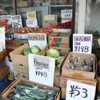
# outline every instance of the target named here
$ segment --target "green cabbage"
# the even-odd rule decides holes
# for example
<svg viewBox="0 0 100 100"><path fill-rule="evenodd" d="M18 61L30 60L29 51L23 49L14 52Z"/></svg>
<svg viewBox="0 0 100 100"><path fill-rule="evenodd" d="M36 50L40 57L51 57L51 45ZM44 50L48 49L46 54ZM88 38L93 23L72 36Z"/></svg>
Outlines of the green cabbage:
<svg viewBox="0 0 100 100"><path fill-rule="evenodd" d="M60 54L59 53L57 50L51 48L46 51L46 56L52 57L55 58L59 57Z"/></svg>
<svg viewBox="0 0 100 100"><path fill-rule="evenodd" d="M23 50L23 55L29 55L27 54L32 53L30 48L26 48L24 49Z"/></svg>
<svg viewBox="0 0 100 100"><path fill-rule="evenodd" d="M37 45L35 45L31 47L31 52L34 54L38 54L42 51L41 50Z"/></svg>

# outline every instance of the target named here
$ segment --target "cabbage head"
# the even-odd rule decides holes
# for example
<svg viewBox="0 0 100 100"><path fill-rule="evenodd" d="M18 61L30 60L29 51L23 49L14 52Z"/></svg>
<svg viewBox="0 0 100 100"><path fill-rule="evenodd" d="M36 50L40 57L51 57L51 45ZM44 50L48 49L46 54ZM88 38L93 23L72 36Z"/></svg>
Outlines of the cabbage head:
<svg viewBox="0 0 100 100"><path fill-rule="evenodd" d="M34 54L38 54L42 51L41 50L37 45L33 45L31 48L31 52Z"/></svg>
<svg viewBox="0 0 100 100"><path fill-rule="evenodd" d="M32 53L30 48L26 48L24 49L23 50L23 55L29 55L27 54Z"/></svg>
<svg viewBox="0 0 100 100"><path fill-rule="evenodd" d="M46 56L47 56L55 58L59 57L59 55L60 55L58 51L52 48L48 49L46 52Z"/></svg>

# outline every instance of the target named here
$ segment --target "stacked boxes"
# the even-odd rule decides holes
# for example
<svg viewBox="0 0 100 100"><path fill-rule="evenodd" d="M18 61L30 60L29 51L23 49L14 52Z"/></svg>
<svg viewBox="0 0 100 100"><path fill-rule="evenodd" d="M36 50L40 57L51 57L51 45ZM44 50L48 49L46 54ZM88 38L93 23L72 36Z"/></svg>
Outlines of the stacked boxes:
<svg viewBox="0 0 100 100"><path fill-rule="evenodd" d="M78 53L70 52L66 58L63 64L62 69L62 73L60 79L60 85L62 92L62 97L65 98L66 98L66 90L67 86L66 88L67 80L72 80L80 82L91 85L96 86L97 83L95 79L96 75L96 67L95 63L96 59L95 61L95 55L93 54L86 54ZM92 67L91 71L82 70L84 71L81 70L83 69L74 69L74 65L72 63L70 64L70 63L70 61L74 59L74 63L75 63L77 58L82 59L84 59L84 63L87 63L85 62L87 58L88 59L92 60L90 59L94 60L92 62ZM70 65L72 66L69 66L69 63ZM78 67L78 66L79 65L75 66ZM83 67L84 66L80 67L83 68ZM86 66L88 65L83 65Z"/></svg>

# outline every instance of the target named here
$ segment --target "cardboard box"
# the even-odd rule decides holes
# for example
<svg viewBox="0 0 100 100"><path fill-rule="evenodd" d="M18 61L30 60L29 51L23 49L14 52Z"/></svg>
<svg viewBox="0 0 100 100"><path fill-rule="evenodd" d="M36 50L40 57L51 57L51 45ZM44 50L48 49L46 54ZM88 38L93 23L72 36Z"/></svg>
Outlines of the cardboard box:
<svg viewBox="0 0 100 100"><path fill-rule="evenodd" d="M52 25L57 25L57 15L51 14L46 14L48 15L44 15L43 18L43 27L46 28L52 28Z"/></svg>
<svg viewBox="0 0 100 100"><path fill-rule="evenodd" d="M26 32L25 34L21 33L14 33L14 40L28 40L28 34Z"/></svg>
<svg viewBox="0 0 100 100"><path fill-rule="evenodd" d="M21 74L21 76L25 76L26 73L26 76L28 76L29 71L28 64L28 56L24 56L22 53L23 49L29 47L29 45L30 44L26 43L25 44L17 48L13 51L9 53L10 56L12 61L15 75L15 78L19 77ZM43 53L45 49L47 49L48 46L46 46L40 53L40 55L44 55L41 53ZM20 74L19 75L19 73L20 73ZM26 77L26 78L27 78L27 77Z"/></svg>
<svg viewBox="0 0 100 100"><path fill-rule="evenodd" d="M70 51L70 48L64 47L53 47L49 46L49 48L52 48L58 51L59 51L60 55L60 56L64 56L64 58L61 64L57 66L55 66L55 70L54 79L54 86L58 86L59 88L60 84L60 77L61 73L62 65L65 59ZM44 56L45 54L47 50L44 52Z"/></svg>
<svg viewBox="0 0 100 100"><path fill-rule="evenodd" d="M60 82L61 92L61 96L62 98L66 98L66 87L67 89L66 84L67 80L71 80L83 83L94 86L98 85L97 84L97 80L85 80L79 79L81 80L77 79L73 79L68 77L61 76L60 78Z"/></svg>
<svg viewBox="0 0 100 100"><path fill-rule="evenodd" d="M13 46L18 47L28 42L27 40L6 40L6 46Z"/></svg>
<svg viewBox="0 0 100 100"><path fill-rule="evenodd" d="M31 2L25 1L17 1L17 7L26 7L31 5Z"/></svg>
<svg viewBox="0 0 100 100"><path fill-rule="evenodd" d="M2 95L2 99L7 100L9 99L7 98L11 91L18 83L23 82L28 82L32 84L39 86L38 87L43 89L44 88L53 89L58 91L58 93L54 100L60 100L60 89L56 87L51 87L44 85L34 82L21 78L20 78L16 80L12 83L12 84L8 86Z"/></svg>
<svg viewBox="0 0 100 100"><path fill-rule="evenodd" d="M0 60L2 60L7 56L7 52L5 48L4 50L0 52Z"/></svg>
<svg viewBox="0 0 100 100"><path fill-rule="evenodd" d="M67 57L63 65L62 70L62 75L65 76L74 78L83 79L94 79L95 77L96 69L95 60L96 62L95 57L95 55L93 54L86 54L78 53L70 52ZM93 58L93 72L80 71L68 69L67 67L67 63L68 61L72 56L84 58L83 59L89 58L89 59Z"/></svg>
<svg viewBox="0 0 100 100"><path fill-rule="evenodd" d="M55 33L51 33L48 38L49 45L52 46L58 47L63 46L69 47L70 45L70 33L63 33L57 32Z"/></svg>

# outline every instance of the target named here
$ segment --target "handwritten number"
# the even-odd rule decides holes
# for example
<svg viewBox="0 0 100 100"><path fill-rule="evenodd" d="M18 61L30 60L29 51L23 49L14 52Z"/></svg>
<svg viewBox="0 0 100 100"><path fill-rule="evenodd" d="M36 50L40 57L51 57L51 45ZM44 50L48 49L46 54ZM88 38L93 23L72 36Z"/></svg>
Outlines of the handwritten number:
<svg viewBox="0 0 100 100"><path fill-rule="evenodd" d="M88 93L88 90L84 88L82 88L83 91L81 92L85 94L86 95L80 97L84 98L87 98L88 96L87 91Z"/></svg>

